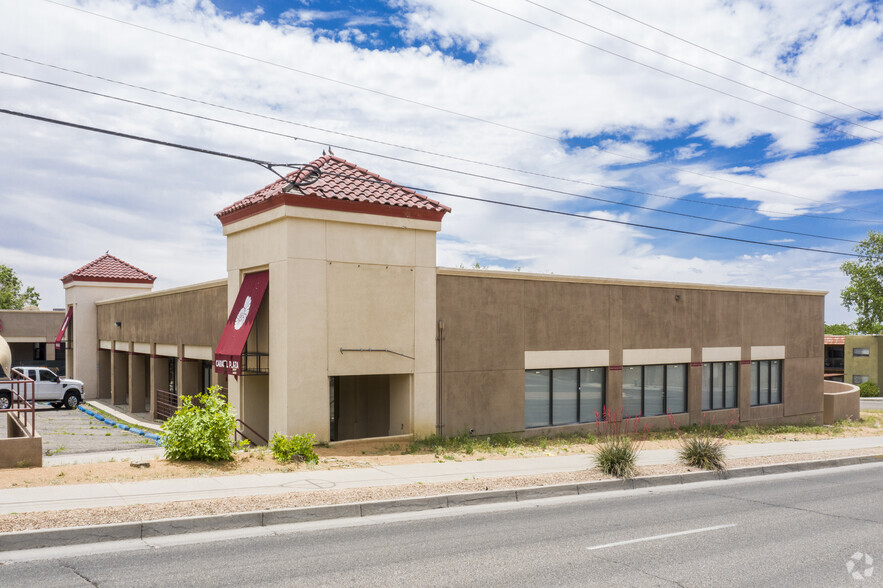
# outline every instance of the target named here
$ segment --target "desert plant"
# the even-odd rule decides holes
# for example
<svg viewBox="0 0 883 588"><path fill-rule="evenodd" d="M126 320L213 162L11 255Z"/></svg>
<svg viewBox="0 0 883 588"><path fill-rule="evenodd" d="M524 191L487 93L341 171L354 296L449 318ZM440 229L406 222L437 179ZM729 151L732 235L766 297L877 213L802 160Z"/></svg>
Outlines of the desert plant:
<svg viewBox="0 0 883 588"><path fill-rule="evenodd" d="M161 426L164 432L163 445L166 459L173 461L188 461L195 460L211 462L232 460L234 448L233 435L235 428L235 413L220 394L220 386L212 386L208 391L193 398L189 396L182 396L182 406Z"/></svg>
<svg viewBox="0 0 883 588"><path fill-rule="evenodd" d="M682 432L672 414L668 414L669 420L677 432L680 446L678 457L683 464L691 467L722 472L726 470L726 462L724 437L738 419L738 411L734 410L730 413L730 417L726 425L716 425L714 416L706 423L704 413L701 422L691 433Z"/></svg>
<svg viewBox="0 0 883 588"><path fill-rule="evenodd" d="M297 460L301 460L310 463L317 463L319 459L313 448L315 441L315 435L310 434L286 436L276 432L270 440L270 447L275 459L280 462L287 462Z"/></svg>
<svg viewBox="0 0 883 588"><path fill-rule="evenodd" d="M877 384L873 382L868 381L863 383L859 385L860 395L862 397L878 397L880 394L880 390Z"/></svg>
<svg viewBox="0 0 883 588"><path fill-rule="evenodd" d="M640 415L630 418L620 418L610 413L605 406L600 416L596 411L596 426L599 442L593 459L597 468L606 475L622 478L631 478L637 473L637 456L647 437L648 429L646 425L642 423Z"/></svg>

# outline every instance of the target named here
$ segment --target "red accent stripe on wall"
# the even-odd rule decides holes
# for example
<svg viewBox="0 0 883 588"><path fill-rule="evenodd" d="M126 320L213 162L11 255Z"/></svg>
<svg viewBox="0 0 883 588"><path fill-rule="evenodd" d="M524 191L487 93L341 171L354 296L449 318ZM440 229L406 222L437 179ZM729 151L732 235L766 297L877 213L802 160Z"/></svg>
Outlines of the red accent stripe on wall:
<svg viewBox="0 0 883 588"><path fill-rule="evenodd" d="M690 365L692 367L701 367L703 364L703 362L691 362Z"/></svg>
<svg viewBox="0 0 883 588"><path fill-rule="evenodd" d="M741 365L748 365L752 362L749 360L741 360Z"/></svg>
<svg viewBox="0 0 883 588"><path fill-rule="evenodd" d="M622 370L622 366L610 366L608 367L609 371L620 371Z"/></svg>

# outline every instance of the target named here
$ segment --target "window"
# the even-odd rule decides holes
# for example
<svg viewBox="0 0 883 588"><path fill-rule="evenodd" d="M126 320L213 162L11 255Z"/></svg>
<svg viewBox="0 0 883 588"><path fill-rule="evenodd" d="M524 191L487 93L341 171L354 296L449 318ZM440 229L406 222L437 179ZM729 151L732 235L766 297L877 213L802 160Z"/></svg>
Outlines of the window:
<svg viewBox="0 0 883 588"><path fill-rule="evenodd" d="M751 406L761 405L778 404L782 402L781 396L782 384L782 360L760 360L751 362Z"/></svg>
<svg viewBox="0 0 883 588"><path fill-rule="evenodd" d="M853 375L852 382L854 384L859 385L865 383L869 381L869 376L865 375Z"/></svg>
<svg viewBox="0 0 883 588"><path fill-rule="evenodd" d="M669 413L681 413L687 411L687 373L686 364L671 364L667 365L623 366L622 400L623 417L648 416L657 416Z"/></svg>
<svg viewBox="0 0 883 588"><path fill-rule="evenodd" d="M51 371L47 369L41 369L37 371L39 376L39 381L44 382L57 382L57 376Z"/></svg>
<svg viewBox="0 0 883 588"><path fill-rule="evenodd" d="M601 414L604 405L605 379L606 368L581 368L530 370L525 371L525 428L563 425L576 423L595 422L596 414Z"/></svg>
<svg viewBox="0 0 883 588"><path fill-rule="evenodd" d="M870 349L868 348L853 348L853 356L856 357L865 357L870 355Z"/></svg>
<svg viewBox="0 0 883 588"><path fill-rule="evenodd" d="M738 385L738 362L719 362L717 363L702 363L702 410L714 410L737 407Z"/></svg>

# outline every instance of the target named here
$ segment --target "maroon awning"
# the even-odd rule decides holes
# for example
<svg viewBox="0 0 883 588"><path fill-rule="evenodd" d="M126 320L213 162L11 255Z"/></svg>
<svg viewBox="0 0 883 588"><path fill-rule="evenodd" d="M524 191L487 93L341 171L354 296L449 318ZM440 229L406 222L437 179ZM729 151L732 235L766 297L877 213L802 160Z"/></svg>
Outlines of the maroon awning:
<svg viewBox="0 0 883 588"><path fill-rule="evenodd" d="M60 350L61 344L72 317L73 306L68 308L68 309L63 322L55 340L55 346L56 350Z"/></svg>
<svg viewBox="0 0 883 588"><path fill-rule="evenodd" d="M237 378L240 373L240 363L243 350L269 282L269 270L247 274L240 287L239 291L215 353L215 371L232 375Z"/></svg>

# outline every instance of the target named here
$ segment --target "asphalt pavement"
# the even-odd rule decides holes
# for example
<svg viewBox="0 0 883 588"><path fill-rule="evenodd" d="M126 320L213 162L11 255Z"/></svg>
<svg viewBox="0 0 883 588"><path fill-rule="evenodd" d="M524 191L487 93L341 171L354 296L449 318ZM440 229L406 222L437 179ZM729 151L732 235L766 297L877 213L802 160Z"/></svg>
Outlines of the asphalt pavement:
<svg viewBox="0 0 883 588"><path fill-rule="evenodd" d="M20 588L66 586L370 586L711 586L880 586L883 582L883 506L883 465L875 464L817 471L649 489L318 522L177 537L157 537L100 545L79 545L43 552L39 559L0 566L0 584Z"/></svg>
<svg viewBox="0 0 883 588"><path fill-rule="evenodd" d="M45 403L37 403L36 408L36 429L42 437L44 455L50 457L54 456L73 455L79 456L97 453L140 450L151 447L155 448L155 442L104 423L88 416L80 410L57 410ZM5 423L0 428L0 437L6 437ZM54 465L53 459L44 459L45 465Z"/></svg>

